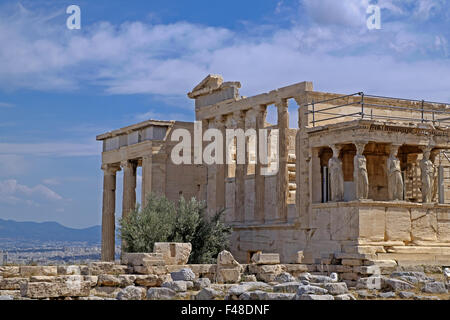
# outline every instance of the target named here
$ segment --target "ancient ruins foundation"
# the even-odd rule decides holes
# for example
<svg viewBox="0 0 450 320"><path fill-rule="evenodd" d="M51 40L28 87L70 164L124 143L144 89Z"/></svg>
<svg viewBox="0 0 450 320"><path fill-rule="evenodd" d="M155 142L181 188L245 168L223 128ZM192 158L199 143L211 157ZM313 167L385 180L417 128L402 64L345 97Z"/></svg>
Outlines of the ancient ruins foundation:
<svg viewBox="0 0 450 320"><path fill-rule="evenodd" d="M273 253L255 253L249 264L239 264L229 251L219 252L216 264L186 264L191 252L191 245L187 243L157 243L153 253L123 253L121 263L109 262L93 262L88 265L31 266L0 266L0 300L172 300L176 299L191 300L347 300L374 299L439 300L449 300L450 270L433 265L400 266L393 260L348 259L337 256L321 265L307 264L281 264L279 254Z"/></svg>
<svg viewBox="0 0 450 320"><path fill-rule="evenodd" d="M221 76L209 75L187 95L195 101L196 120L201 122L203 128L215 128L223 132L229 128L278 130L277 150L269 150L277 154L279 169L268 175L261 174L264 165L259 162L216 164L173 164L170 152L178 142L171 140L171 134L181 127L194 134L194 123L175 121L147 121L100 135L96 139L103 142L102 167L104 173L102 233L102 260L114 261L115 202L116 174L120 169L124 171L122 215L136 208L136 169L142 167L142 204L150 191L162 194L175 201L182 195L186 198L194 196L206 201L209 212L226 208L226 220L233 228L231 252L239 263L248 263L255 252L278 253L283 264L333 265L348 270L348 281L356 281L352 267L362 268L364 261L393 261L399 265L427 265L450 266L450 197L448 186L450 160L445 152L450 146L450 104L373 96L359 93L349 95L314 91L312 82L303 82L250 97L239 96L240 82L224 82ZM259 159L258 145L246 139L244 146L248 159ZM289 128L289 111L298 107L298 128ZM270 106L276 106L278 123L270 124L266 118ZM236 145L224 147L235 151Z"/></svg>

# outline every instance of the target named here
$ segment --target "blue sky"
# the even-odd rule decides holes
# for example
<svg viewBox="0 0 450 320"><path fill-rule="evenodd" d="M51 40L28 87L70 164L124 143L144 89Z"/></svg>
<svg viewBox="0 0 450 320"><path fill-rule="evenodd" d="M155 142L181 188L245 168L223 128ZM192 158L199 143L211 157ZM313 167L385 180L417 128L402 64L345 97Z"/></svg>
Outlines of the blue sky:
<svg viewBox="0 0 450 320"><path fill-rule="evenodd" d="M47 0L10 1L2 0L0 4L0 218L33 221L56 221L71 227L83 227L100 224L102 181L100 144L94 140L97 134L147 119L194 120L193 103L185 95L209 73L222 74L227 81L242 81L241 94L247 96L305 80L314 82L315 90L348 93L363 91L367 93L450 102L450 2L443 0L343 0L225 1L139 0L127 1ZM81 7L81 30L67 30L66 25L66 9L71 3ZM366 9L370 3L381 6L381 30L368 30ZM118 196L122 192L119 181Z"/></svg>

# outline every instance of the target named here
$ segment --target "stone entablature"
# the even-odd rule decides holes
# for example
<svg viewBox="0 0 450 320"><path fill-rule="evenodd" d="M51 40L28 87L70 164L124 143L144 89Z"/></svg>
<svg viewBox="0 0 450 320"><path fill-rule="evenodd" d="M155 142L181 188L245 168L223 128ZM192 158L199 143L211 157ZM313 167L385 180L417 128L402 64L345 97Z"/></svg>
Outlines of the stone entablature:
<svg viewBox="0 0 450 320"><path fill-rule="evenodd" d="M146 121L120 129L116 130L100 135L98 135L96 139L103 142L103 152L118 150L119 148L134 145L145 141L162 140L166 140L168 129L174 126L175 121L167 121L149 120L151 121Z"/></svg>

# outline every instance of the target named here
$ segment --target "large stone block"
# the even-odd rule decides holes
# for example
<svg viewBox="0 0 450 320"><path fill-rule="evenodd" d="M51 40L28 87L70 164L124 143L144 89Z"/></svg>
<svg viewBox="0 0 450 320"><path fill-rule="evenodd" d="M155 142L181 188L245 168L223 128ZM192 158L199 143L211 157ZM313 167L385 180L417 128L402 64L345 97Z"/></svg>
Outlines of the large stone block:
<svg viewBox="0 0 450 320"><path fill-rule="evenodd" d="M128 269L128 267L124 265L120 265L116 264L113 262L93 262L89 264L89 271L90 275L97 275L106 274L117 275L126 273Z"/></svg>
<svg viewBox="0 0 450 320"><path fill-rule="evenodd" d="M90 283L86 281L67 281L62 283L48 282L29 282L25 284L21 287L21 292L22 296L35 299L47 298L68 297L85 297L89 296L90 292Z"/></svg>
<svg viewBox="0 0 450 320"><path fill-rule="evenodd" d="M138 274L147 275L151 274L160 275L167 274L169 271L167 266L134 266L133 269L134 273Z"/></svg>
<svg viewBox="0 0 450 320"><path fill-rule="evenodd" d="M438 211L437 212L437 235L438 241L443 242L450 242L450 210L440 210Z"/></svg>
<svg viewBox="0 0 450 320"><path fill-rule="evenodd" d="M82 281L84 280L84 276L76 275L72 276L31 276L29 280L31 282L50 282L54 283L59 282L57 283L62 283L66 281Z"/></svg>
<svg viewBox="0 0 450 320"><path fill-rule="evenodd" d="M174 281L180 281L178 280L185 281L191 281L195 280L195 274L191 269L187 268L184 268L179 271L171 273L171 276Z"/></svg>
<svg viewBox="0 0 450 320"><path fill-rule="evenodd" d="M0 300L12 300L21 298L21 294L20 290L0 290ZM11 298L6 298L2 299L1 297L9 297Z"/></svg>
<svg viewBox="0 0 450 320"><path fill-rule="evenodd" d="M176 293L174 290L167 288L150 288L147 292L147 299L150 300L169 300L174 299L175 295L176 297Z"/></svg>
<svg viewBox="0 0 450 320"><path fill-rule="evenodd" d="M280 264L280 257L278 253L264 253L258 252L252 256L252 262L257 264L258 265L273 265Z"/></svg>
<svg viewBox="0 0 450 320"><path fill-rule="evenodd" d="M236 261L231 253L225 250L218 254L217 263L216 279L214 280L218 283L234 283L239 282L241 277L242 269L241 265Z"/></svg>
<svg viewBox="0 0 450 320"><path fill-rule="evenodd" d="M101 286L123 287L126 287L134 284L136 277L135 275L121 275L117 276L113 275L99 275L98 278L98 285Z"/></svg>
<svg viewBox="0 0 450 320"><path fill-rule="evenodd" d="M158 253L162 254L163 259L167 265L183 265L187 264L193 246L189 243L154 243L154 253Z"/></svg>
<svg viewBox="0 0 450 320"><path fill-rule="evenodd" d="M330 228L331 224L330 211L329 209L322 208L320 209L313 209L313 224L316 229L316 230L313 236L313 239L322 240L331 240L331 232Z"/></svg>
<svg viewBox="0 0 450 320"><path fill-rule="evenodd" d="M203 276L214 274L215 274L216 270L216 264L195 264L191 265L188 265L188 266L196 275L199 278Z"/></svg>
<svg viewBox="0 0 450 320"><path fill-rule="evenodd" d="M27 282L27 279L25 278L7 278L0 280L0 290L20 290L21 285Z"/></svg>
<svg viewBox="0 0 450 320"><path fill-rule="evenodd" d="M385 236L385 227L386 223L385 218L386 217L385 208L373 207L369 207L365 208L359 208L359 238L374 241L383 241Z"/></svg>
<svg viewBox="0 0 450 320"><path fill-rule="evenodd" d="M20 274L20 268L17 266L0 266L0 276L2 276L4 278L14 277L18 277Z"/></svg>
<svg viewBox="0 0 450 320"><path fill-rule="evenodd" d="M122 290L120 287L107 287L97 286L91 290L91 294L99 297L112 299L116 298L118 293Z"/></svg>
<svg viewBox="0 0 450 320"><path fill-rule="evenodd" d="M163 253L124 253L122 254L122 258L121 260L122 264L132 266L158 266L166 264L162 254Z"/></svg>
<svg viewBox="0 0 450 320"><path fill-rule="evenodd" d="M411 211L411 226L412 230L411 232L412 236L412 240L437 241L437 231L438 229L436 213L431 210L421 209L417 209L413 208Z"/></svg>
<svg viewBox="0 0 450 320"><path fill-rule="evenodd" d="M220 266L225 266L230 267L235 266L239 266L239 264L234 258L232 254L228 251L224 250L218 254L217 261L217 265Z"/></svg>
<svg viewBox="0 0 450 320"><path fill-rule="evenodd" d="M58 275L81 275L81 270L80 266L75 265L71 265L69 266L59 266L57 267L57 271Z"/></svg>
<svg viewBox="0 0 450 320"><path fill-rule="evenodd" d="M57 267L55 266L21 266L20 269L20 274L22 277L41 276L57 276Z"/></svg>
<svg viewBox="0 0 450 320"><path fill-rule="evenodd" d="M229 268L224 267L220 267L217 271L216 278L216 282L219 283L235 283L239 282L241 276L241 272L239 267Z"/></svg>
<svg viewBox="0 0 450 320"><path fill-rule="evenodd" d="M386 237L388 241L392 240L411 241L411 219L409 209L405 208L399 208L388 208L386 212Z"/></svg>
<svg viewBox="0 0 450 320"><path fill-rule="evenodd" d="M300 274L306 272L308 272L308 268L307 265L303 264L285 264L284 266L284 270L289 273L296 277Z"/></svg>
<svg viewBox="0 0 450 320"><path fill-rule="evenodd" d="M331 240L355 240L358 236L358 231L359 227L358 222L358 209L351 207L337 207L330 211L331 223L330 232L331 230Z"/></svg>
<svg viewBox="0 0 450 320"><path fill-rule="evenodd" d="M120 291L117 295L116 299L119 300L142 300L146 297L146 292L145 288L132 286L128 286Z"/></svg>
<svg viewBox="0 0 450 320"><path fill-rule="evenodd" d="M152 275L136 275L135 284L142 286L149 287L157 287L161 286L164 282L168 281L172 281L172 278L168 275L156 275L150 274Z"/></svg>

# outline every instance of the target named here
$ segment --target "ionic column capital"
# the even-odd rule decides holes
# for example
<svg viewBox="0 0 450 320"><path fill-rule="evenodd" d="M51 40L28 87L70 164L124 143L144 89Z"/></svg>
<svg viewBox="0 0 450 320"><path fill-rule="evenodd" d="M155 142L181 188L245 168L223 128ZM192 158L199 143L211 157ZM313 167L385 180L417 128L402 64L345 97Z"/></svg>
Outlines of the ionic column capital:
<svg viewBox="0 0 450 320"><path fill-rule="evenodd" d="M245 123L245 120L246 112L242 110L237 111L233 112L233 117L236 123L236 126L239 128L243 127Z"/></svg>
<svg viewBox="0 0 450 320"><path fill-rule="evenodd" d="M233 112L233 117L236 119L241 119L245 118L246 112L247 111L242 110L238 110Z"/></svg>
<svg viewBox="0 0 450 320"><path fill-rule="evenodd" d="M287 111L288 105L288 100L286 99L279 99L275 102L275 106L280 110L281 109L283 111Z"/></svg>
<svg viewBox="0 0 450 320"><path fill-rule="evenodd" d="M223 129L225 127L226 117L225 115L219 115L214 118L214 126L218 129Z"/></svg>
<svg viewBox="0 0 450 320"><path fill-rule="evenodd" d="M117 172L118 171L122 170L121 169L119 165L103 164L102 163L101 168L105 175L115 175Z"/></svg>
<svg viewBox="0 0 450 320"><path fill-rule="evenodd" d="M120 166L122 169L126 169L127 168L131 169L135 167L136 167L136 163L134 161L130 160L124 160L120 162Z"/></svg>
<svg viewBox="0 0 450 320"><path fill-rule="evenodd" d="M254 110L254 112L258 114L265 113L267 112L267 105L260 104L262 105L257 105L252 107L252 110Z"/></svg>

